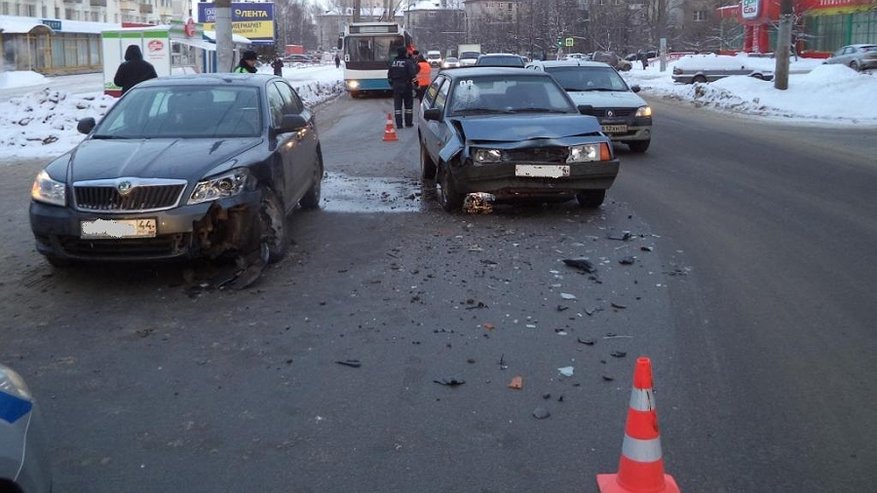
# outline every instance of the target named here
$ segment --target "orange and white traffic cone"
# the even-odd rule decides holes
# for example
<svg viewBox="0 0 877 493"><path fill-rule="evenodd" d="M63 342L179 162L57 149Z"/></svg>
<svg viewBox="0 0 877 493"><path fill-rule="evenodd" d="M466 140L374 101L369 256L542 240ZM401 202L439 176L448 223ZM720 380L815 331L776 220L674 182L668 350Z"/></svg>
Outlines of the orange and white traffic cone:
<svg viewBox="0 0 877 493"><path fill-rule="evenodd" d="M680 491L674 479L664 471L658 423L652 386L653 379L650 359L646 357L639 357L636 362L633 384L619 466L617 474L597 474L597 482L601 493L679 493Z"/></svg>
<svg viewBox="0 0 877 493"><path fill-rule="evenodd" d="M384 141L397 141L398 139L392 118L392 114L388 112L387 119L383 140Z"/></svg>

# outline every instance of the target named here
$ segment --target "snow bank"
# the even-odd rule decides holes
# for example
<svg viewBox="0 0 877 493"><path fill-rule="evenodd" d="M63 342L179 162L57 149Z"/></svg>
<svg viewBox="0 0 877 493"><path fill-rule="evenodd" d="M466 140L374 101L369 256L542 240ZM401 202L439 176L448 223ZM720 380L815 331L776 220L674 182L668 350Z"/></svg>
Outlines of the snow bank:
<svg viewBox="0 0 877 493"><path fill-rule="evenodd" d="M76 130L78 119L92 117L99 121L118 99L100 93L77 95L47 88L24 96L11 98L8 102L0 102L0 128L5 130L0 133L0 158L49 158L63 154L77 145L85 137ZM331 99L343 93L344 89L343 81L338 80L314 80L310 81L290 81L308 106L313 106Z"/></svg>

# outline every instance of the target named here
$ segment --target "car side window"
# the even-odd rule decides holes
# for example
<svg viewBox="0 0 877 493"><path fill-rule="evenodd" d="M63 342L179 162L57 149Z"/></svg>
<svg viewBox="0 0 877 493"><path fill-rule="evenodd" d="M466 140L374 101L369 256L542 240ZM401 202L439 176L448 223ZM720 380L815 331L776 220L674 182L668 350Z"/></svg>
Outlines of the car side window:
<svg viewBox="0 0 877 493"><path fill-rule="evenodd" d="M429 87L427 90L425 98L427 103L427 107L430 108L432 107L441 85L446 79L443 77L437 77Z"/></svg>
<svg viewBox="0 0 877 493"><path fill-rule="evenodd" d="M267 95L269 110L271 118L272 127L279 128L281 124L284 110L284 101L282 95L274 83L267 86Z"/></svg>
<svg viewBox="0 0 877 493"><path fill-rule="evenodd" d="M435 99L433 107L444 111L445 104L447 100L451 84L450 82L446 82L440 87Z"/></svg>
<svg viewBox="0 0 877 493"><path fill-rule="evenodd" d="M284 102L283 106L284 108L283 112L286 114L298 114L302 112L304 108L303 104L300 99L291 87L287 84L283 82L275 82L274 84L277 88Z"/></svg>

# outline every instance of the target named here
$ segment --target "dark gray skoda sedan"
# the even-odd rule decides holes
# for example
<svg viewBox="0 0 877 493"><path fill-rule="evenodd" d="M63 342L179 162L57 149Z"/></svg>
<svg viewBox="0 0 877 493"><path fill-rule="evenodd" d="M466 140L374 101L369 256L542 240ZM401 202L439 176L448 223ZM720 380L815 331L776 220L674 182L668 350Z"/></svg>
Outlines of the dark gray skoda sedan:
<svg viewBox="0 0 877 493"><path fill-rule="evenodd" d="M295 207L318 208L323 167L320 145L313 116L286 80L266 75L206 74L158 78L139 84L114 105L99 124L92 117L79 121L79 131L88 135L75 149L49 163L33 182L30 217L38 251L54 266L82 260L157 260L242 254L261 249L271 261L282 258L287 244L285 218Z"/></svg>

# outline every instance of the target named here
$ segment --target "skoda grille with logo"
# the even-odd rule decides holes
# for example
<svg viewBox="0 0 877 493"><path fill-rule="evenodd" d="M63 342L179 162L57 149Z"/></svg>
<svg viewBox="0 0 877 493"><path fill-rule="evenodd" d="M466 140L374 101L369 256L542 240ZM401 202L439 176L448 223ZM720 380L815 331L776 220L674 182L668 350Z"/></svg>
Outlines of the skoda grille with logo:
<svg viewBox="0 0 877 493"><path fill-rule="evenodd" d="M119 194L123 196L127 196L132 190L132 185L130 181L123 181L119 183L117 187Z"/></svg>

